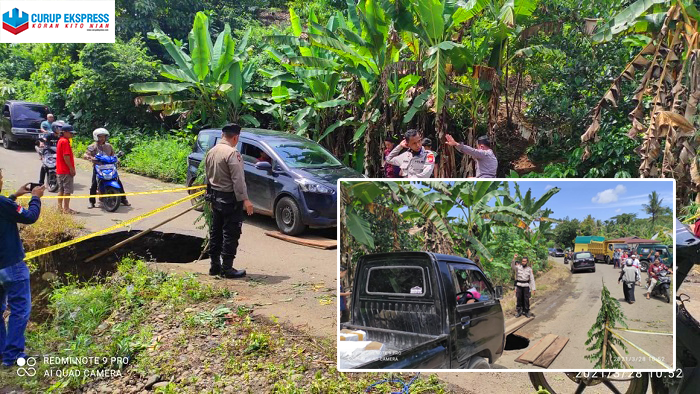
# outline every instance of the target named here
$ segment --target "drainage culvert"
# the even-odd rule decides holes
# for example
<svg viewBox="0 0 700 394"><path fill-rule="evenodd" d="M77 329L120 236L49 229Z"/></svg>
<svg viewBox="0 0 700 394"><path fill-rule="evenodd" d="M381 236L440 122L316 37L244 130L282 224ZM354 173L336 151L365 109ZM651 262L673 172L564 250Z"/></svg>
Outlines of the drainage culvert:
<svg viewBox="0 0 700 394"><path fill-rule="evenodd" d="M138 233L141 231L123 231L93 238L70 247L58 250L41 258L37 268L31 277L32 305L32 321L44 321L48 316L46 308L53 281L63 282L67 275L80 282L106 277L115 272L118 262L126 256L130 256L148 261L167 263L189 263L197 260L202 252L204 239L200 237L173 233L165 233L153 231L87 264L85 260ZM206 252L201 258L209 258Z"/></svg>

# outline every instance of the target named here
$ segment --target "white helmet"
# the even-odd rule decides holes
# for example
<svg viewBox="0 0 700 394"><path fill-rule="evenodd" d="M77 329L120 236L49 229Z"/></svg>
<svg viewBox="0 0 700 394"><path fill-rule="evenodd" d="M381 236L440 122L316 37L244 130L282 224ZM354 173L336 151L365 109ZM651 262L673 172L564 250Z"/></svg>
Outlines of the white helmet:
<svg viewBox="0 0 700 394"><path fill-rule="evenodd" d="M98 141L98 136L100 135L104 135L107 137L109 137L109 133L107 129L103 128L98 128L93 131L93 135L94 141Z"/></svg>

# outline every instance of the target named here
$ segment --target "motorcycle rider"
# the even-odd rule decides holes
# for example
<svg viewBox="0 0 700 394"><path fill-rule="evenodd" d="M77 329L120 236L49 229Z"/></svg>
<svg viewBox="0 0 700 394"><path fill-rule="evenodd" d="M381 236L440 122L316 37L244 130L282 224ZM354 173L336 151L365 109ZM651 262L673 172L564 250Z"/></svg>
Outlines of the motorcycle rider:
<svg viewBox="0 0 700 394"><path fill-rule="evenodd" d="M43 156L48 153L48 148L52 146L56 146L58 141L61 136L61 129L64 123L63 121L56 121L51 124L52 133L48 133L42 136L39 140L40 155L40 159L43 160ZM47 171L47 170L42 164L40 171L40 175L39 184L43 186Z"/></svg>
<svg viewBox="0 0 700 394"><path fill-rule="evenodd" d="M649 286L647 290L646 297L648 299L650 299L650 295L659 279L659 273L664 270L666 270L671 274L673 273L671 269L669 269L666 265L662 263L660 259L656 259L653 264L650 265L648 269L649 279Z"/></svg>
<svg viewBox="0 0 700 394"><path fill-rule="evenodd" d="M89 193L93 195L97 194L97 173L94 165L101 163L94 158L99 154L106 156L115 156L114 149L107 141L109 134L108 130L104 128L98 128L93 131L93 136L94 142L88 146L83 158L92 162L93 164L93 168L92 181ZM96 199L93 197L89 197L89 209L95 208ZM131 206L125 195L121 199L121 204L125 206ZM120 178L118 182L122 192L126 193Z"/></svg>

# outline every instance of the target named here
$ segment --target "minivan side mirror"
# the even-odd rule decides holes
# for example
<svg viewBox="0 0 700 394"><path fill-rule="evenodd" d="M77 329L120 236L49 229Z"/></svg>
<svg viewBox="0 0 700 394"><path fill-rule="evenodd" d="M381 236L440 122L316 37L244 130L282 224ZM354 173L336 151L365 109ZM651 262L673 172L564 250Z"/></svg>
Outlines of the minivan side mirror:
<svg viewBox="0 0 700 394"><path fill-rule="evenodd" d="M265 161L260 161L256 163L255 162L255 167L260 170L268 171L272 171L272 166L269 162Z"/></svg>
<svg viewBox="0 0 700 394"><path fill-rule="evenodd" d="M501 286L497 286L494 288L495 292L495 299L499 300L503 298L503 287Z"/></svg>

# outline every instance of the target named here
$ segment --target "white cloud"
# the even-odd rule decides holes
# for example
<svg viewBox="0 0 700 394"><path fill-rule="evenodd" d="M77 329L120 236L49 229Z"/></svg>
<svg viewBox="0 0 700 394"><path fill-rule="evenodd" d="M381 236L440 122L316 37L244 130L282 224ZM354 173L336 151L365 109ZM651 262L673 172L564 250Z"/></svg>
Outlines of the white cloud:
<svg viewBox="0 0 700 394"><path fill-rule="evenodd" d="M546 191L553 188L555 186L551 185L547 185L545 188L545 192Z"/></svg>
<svg viewBox="0 0 700 394"><path fill-rule="evenodd" d="M614 211L617 213L621 212L621 209L619 208Z"/></svg>
<svg viewBox="0 0 700 394"><path fill-rule="evenodd" d="M619 198L619 195L624 194L626 190L625 186L621 185L617 185L614 189L607 189L599 193L590 200L594 203L601 204L607 204L617 202Z"/></svg>

